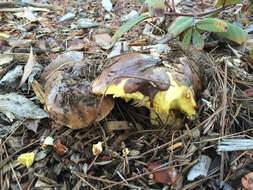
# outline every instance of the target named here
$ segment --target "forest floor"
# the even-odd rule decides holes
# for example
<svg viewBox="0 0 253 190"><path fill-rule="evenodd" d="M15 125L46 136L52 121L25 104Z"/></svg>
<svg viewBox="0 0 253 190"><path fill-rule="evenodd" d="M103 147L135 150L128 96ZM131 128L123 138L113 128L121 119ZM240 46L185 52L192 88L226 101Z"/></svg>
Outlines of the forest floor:
<svg viewBox="0 0 253 190"><path fill-rule="evenodd" d="M42 0L6 1L0 2L0 166L0 181L1 189L44 189L154 189L227 189L253 189L252 179L253 175L253 118L253 56L249 53L253 48L253 17L248 13L243 12L242 4L234 5L220 14L219 18L240 25L248 34L248 38L243 44L239 45L211 33L203 33L205 44L203 51L190 47L182 51L179 38L171 39L164 43L158 43L157 38L166 34L166 29L176 17L166 16L164 21L159 24L159 19L153 18L138 24L123 35L112 48L105 48L122 25L141 13L141 1L113 0L109 1L81 0ZM85 61L89 66L87 81L91 82L100 75L112 57L129 54L134 61L137 55L148 55L160 60L163 66L180 63L182 59L190 61L197 69L196 76L200 79L196 85L194 81L190 81L195 91L196 111L194 118L190 118L181 113L172 123L165 124L161 121L156 125L151 125L149 111L139 102L128 101L118 98L114 99L114 108L104 119L91 122L85 127L78 129L72 129L68 126L80 125L78 116L63 109L77 98L67 94L70 90L61 96L55 93L63 107L62 116L50 112L51 107L47 106L51 94L45 91L48 85L53 88L58 84L56 78L51 77L52 71L46 72L49 64L55 64L68 84L76 84L77 79L71 78L75 68L65 63ZM197 1L175 1L177 10L187 13L214 10L212 1ZM78 89L77 97L84 89Z"/></svg>

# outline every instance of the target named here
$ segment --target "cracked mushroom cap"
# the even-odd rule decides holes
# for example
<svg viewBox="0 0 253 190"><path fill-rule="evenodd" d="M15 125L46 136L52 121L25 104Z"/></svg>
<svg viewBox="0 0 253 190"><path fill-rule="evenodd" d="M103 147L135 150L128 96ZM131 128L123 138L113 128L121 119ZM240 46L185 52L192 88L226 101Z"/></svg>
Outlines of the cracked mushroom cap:
<svg viewBox="0 0 253 190"><path fill-rule="evenodd" d="M102 120L104 117L110 113L114 106L114 102L111 97L106 97L102 98L91 93L91 83L88 76L89 71L88 64L80 62L78 63L70 63L66 64L57 70L57 69L50 73L50 77L46 80L45 85L45 108L48 112L51 118L58 123L69 127L75 129L83 128L89 125L93 122Z"/></svg>
<svg viewBox="0 0 253 190"><path fill-rule="evenodd" d="M171 68L159 65L160 60L151 57L143 54L134 53L120 56L110 65L104 69L100 76L93 82L92 88L92 92L96 94L100 94L113 95L113 97L120 97L128 101L132 99L136 101L138 105L143 105L151 110L151 121L157 120L157 114L163 122L168 124L167 121L169 116L174 117L171 113L173 110L177 110L185 114L190 118L195 114L196 105L194 91L192 85L188 66L184 64L173 65ZM157 124L154 121L153 124Z"/></svg>

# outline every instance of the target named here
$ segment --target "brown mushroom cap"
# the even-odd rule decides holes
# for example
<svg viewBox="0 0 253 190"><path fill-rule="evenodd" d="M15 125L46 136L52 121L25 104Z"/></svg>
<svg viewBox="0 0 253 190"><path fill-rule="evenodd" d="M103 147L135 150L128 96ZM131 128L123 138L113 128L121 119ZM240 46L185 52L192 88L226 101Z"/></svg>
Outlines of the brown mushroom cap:
<svg viewBox="0 0 253 190"><path fill-rule="evenodd" d="M59 69L51 73L51 76L46 80L45 85L45 108L53 120L60 124L65 125L71 128L76 129L85 127L89 125L93 122L102 120L106 115L108 115L114 106L114 103L111 97L106 97L102 98L91 93L91 83L87 77L89 72L88 64L83 62L75 63L66 63Z"/></svg>
<svg viewBox="0 0 253 190"><path fill-rule="evenodd" d="M126 54L115 58L109 66L104 68L101 74L93 83L92 92L96 94L100 94L112 83L116 85L120 83L124 79L131 78L126 85L126 93L131 93L139 89L140 85L142 87L144 82L150 81L155 79L162 80L161 83L156 83L159 87L161 84L161 88L168 88L165 81L159 76L155 73L152 75L151 69L158 65L161 59L154 59L148 55L137 53L132 53L130 54ZM166 87L163 86L165 82Z"/></svg>

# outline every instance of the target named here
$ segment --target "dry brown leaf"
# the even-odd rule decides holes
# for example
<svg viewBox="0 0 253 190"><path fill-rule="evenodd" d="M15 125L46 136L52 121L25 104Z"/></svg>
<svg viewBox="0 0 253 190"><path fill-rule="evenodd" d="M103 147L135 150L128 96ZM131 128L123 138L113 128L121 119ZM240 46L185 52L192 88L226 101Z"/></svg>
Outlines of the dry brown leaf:
<svg viewBox="0 0 253 190"><path fill-rule="evenodd" d="M68 150L68 148L64 145L61 143L61 138L58 138L56 141L55 146L54 144L54 148L59 155L61 155L65 154Z"/></svg>
<svg viewBox="0 0 253 190"><path fill-rule="evenodd" d="M253 177L253 172L251 172L241 178L241 180L242 186L243 186L245 190L252 190L253 189L253 185L252 181Z"/></svg>
<svg viewBox="0 0 253 190"><path fill-rule="evenodd" d="M164 168L164 169L153 173L153 180L159 183L168 184L173 184L177 181L178 177L178 172L175 168L171 167L173 168ZM159 163L155 162L148 164L148 171L152 172L156 170L156 169L158 170L163 167L163 165Z"/></svg>
<svg viewBox="0 0 253 190"><path fill-rule="evenodd" d="M105 47L109 46L112 40L111 36L109 34L105 33L101 34L97 34L94 36L95 40L95 42L99 45L103 47Z"/></svg>
<svg viewBox="0 0 253 190"><path fill-rule="evenodd" d="M36 134L38 126L40 120L38 119L28 119L24 121L23 124L26 128L31 130L35 132Z"/></svg>
<svg viewBox="0 0 253 190"><path fill-rule="evenodd" d="M131 129L131 125L133 126L132 124L126 121L108 121L106 124L107 129L110 131L125 130L129 130Z"/></svg>
<svg viewBox="0 0 253 190"><path fill-rule="evenodd" d="M24 72L22 78L18 87L17 88L17 89L21 87L25 82L31 73L36 61L35 60L33 53L32 47L31 45L29 57L27 62L24 68Z"/></svg>
<svg viewBox="0 0 253 190"><path fill-rule="evenodd" d="M159 183L168 184L169 184L169 170L167 167L166 169L153 173L153 180ZM155 162L153 163L149 163L148 166L148 170L151 172L157 170L155 169L161 167L161 164Z"/></svg>
<svg viewBox="0 0 253 190"><path fill-rule="evenodd" d="M252 89L248 89L244 91L244 96L247 97L252 98L253 96L253 87Z"/></svg>
<svg viewBox="0 0 253 190"><path fill-rule="evenodd" d="M35 94L41 103L43 104L45 103L44 98L45 100L45 93L41 86L35 78L32 83L32 88Z"/></svg>

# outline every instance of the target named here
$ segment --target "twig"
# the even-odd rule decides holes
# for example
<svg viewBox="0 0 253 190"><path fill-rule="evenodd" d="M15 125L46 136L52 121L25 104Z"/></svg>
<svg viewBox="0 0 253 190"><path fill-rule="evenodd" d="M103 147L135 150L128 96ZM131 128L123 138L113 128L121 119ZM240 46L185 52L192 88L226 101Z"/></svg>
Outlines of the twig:
<svg viewBox="0 0 253 190"><path fill-rule="evenodd" d="M23 7L19 8L0 8L0 12L24 12L26 10L26 7ZM49 12L50 10L45 8L41 8L27 7L28 8L30 8L30 10L35 12L36 11L41 12L39 11L44 12Z"/></svg>
<svg viewBox="0 0 253 190"><path fill-rule="evenodd" d="M0 149L6 142L15 132L23 123L25 120L24 120L20 122L16 128L12 131L10 135L6 137L6 138L2 144L0 144Z"/></svg>
<svg viewBox="0 0 253 190"><path fill-rule="evenodd" d="M223 83L223 87L222 102L222 107L224 108L222 112L221 119L221 123L219 124L223 127L221 127L220 136L224 136L225 134L225 129L227 108L227 63L225 63L225 74ZM222 152L221 157L220 174L219 178L220 182L220 187L222 187L222 183L224 176L224 168L225 154L226 153Z"/></svg>
<svg viewBox="0 0 253 190"><path fill-rule="evenodd" d="M0 184L2 188L3 186L3 170L0 170ZM3 158L2 156L4 155L0 154L0 164L2 162ZM0 144L2 144L2 139L0 139Z"/></svg>
<svg viewBox="0 0 253 190"><path fill-rule="evenodd" d="M20 190L22 190L22 188L16 174L11 163L9 163L11 169L13 173L15 179L17 183ZM9 158L8 153L6 149L5 145L3 145L4 150L7 157L8 158Z"/></svg>
<svg viewBox="0 0 253 190"><path fill-rule="evenodd" d="M62 16L65 14L67 6L68 6L69 0L65 0L64 3L64 8L63 9Z"/></svg>
<svg viewBox="0 0 253 190"><path fill-rule="evenodd" d="M225 7L220 7L220 8L205 12L201 13L193 13L189 14L185 13L169 12L165 12L164 15L171 16L184 16L195 17L199 18L197 17L202 17L207 15L213 13L224 10L229 9L233 6L223 6Z"/></svg>
<svg viewBox="0 0 253 190"><path fill-rule="evenodd" d="M57 11L61 11L62 9L62 7L56 5L48 4L36 3L30 2L25 3L33 7L46 8Z"/></svg>
<svg viewBox="0 0 253 190"><path fill-rule="evenodd" d="M201 127L207 122L215 116L225 108L221 107L208 118L202 122L197 126L194 128L190 130L186 133L177 138L176 138L173 140L159 146L145 152L140 156L143 156L147 154L157 150L158 149L162 149L171 144L189 135L194 131L200 128Z"/></svg>
<svg viewBox="0 0 253 190"><path fill-rule="evenodd" d="M97 177L89 175L88 174L78 173L80 175L86 178L94 180L100 181L105 183L118 184L118 182L110 180ZM120 185L124 186L133 187L133 185L128 184L124 183Z"/></svg>
<svg viewBox="0 0 253 190"><path fill-rule="evenodd" d="M126 185L125 181L126 183L126 181L128 182L139 178L147 175L155 173L161 171L165 170L170 168L172 166L168 166L166 167L160 168L156 170L148 171L144 173L140 174L139 175L128 178L123 181L118 182L110 185L106 187L99 189L102 190L108 189L116 185ZM178 167L183 165L185 164L180 164L182 165L176 165L172 167Z"/></svg>
<svg viewBox="0 0 253 190"><path fill-rule="evenodd" d="M191 182L193 183L188 184L181 189L181 190L185 190L192 189L201 183L209 179L211 179L215 177L217 177L217 175L212 175L214 176L210 176L203 179L201 179L197 181Z"/></svg>
<svg viewBox="0 0 253 190"><path fill-rule="evenodd" d="M176 13L175 4L174 0L172 0L172 10L175 14Z"/></svg>
<svg viewBox="0 0 253 190"><path fill-rule="evenodd" d="M10 156L3 160L0 164L0 169L5 165L18 153L24 150L37 143L40 142L40 139L37 140L33 142L34 143L29 144L26 146L20 149L15 152Z"/></svg>
<svg viewBox="0 0 253 190"><path fill-rule="evenodd" d="M88 172L90 168L91 168L98 157L100 155L96 155L96 156L93 160L91 164L88 166L87 170Z"/></svg>
<svg viewBox="0 0 253 190"><path fill-rule="evenodd" d="M79 178L85 183L89 186L94 190L98 190L97 189L83 178L76 173L73 174L75 175Z"/></svg>

